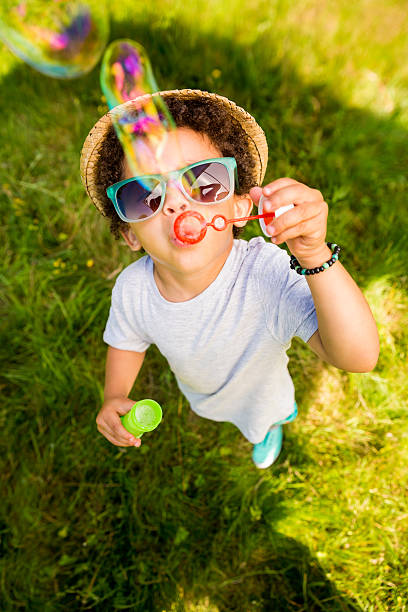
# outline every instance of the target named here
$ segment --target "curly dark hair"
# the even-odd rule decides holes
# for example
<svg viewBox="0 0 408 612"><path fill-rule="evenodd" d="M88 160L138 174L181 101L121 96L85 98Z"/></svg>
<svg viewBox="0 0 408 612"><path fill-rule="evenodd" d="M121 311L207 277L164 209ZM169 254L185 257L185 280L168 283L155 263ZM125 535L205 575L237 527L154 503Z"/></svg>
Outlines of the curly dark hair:
<svg viewBox="0 0 408 612"><path fill-rule="evenodd" d="M236 157L239 186L235 188L238 195L248 193L250 188L257 185L255 166L248 148L248 137L237 121L231 117L228 112L208 99L181 100L175 97L170 97L165 100L177 127L186 127L207 136L224 157ZM116 238L120 238L120 232L126 228L127 224L120 219L106 194L106 188L122 179L124 153L121 145L112 126L107 135L102 146L96 169L96 180L100 189L100 193L104 195L103 206L103 214L109 219L111 231ZM243 229L233 226L233 237L238 237Z"/></svg>

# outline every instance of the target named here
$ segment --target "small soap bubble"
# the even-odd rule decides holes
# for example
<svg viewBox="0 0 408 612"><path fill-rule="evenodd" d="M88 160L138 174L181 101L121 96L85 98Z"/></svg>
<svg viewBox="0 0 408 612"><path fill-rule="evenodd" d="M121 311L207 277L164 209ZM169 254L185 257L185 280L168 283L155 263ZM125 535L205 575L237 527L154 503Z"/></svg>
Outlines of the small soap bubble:
<svg viewBox="0 0 408 612"><path fill-rule="evenodd" d="M147 52L139 43L128 39L123 39L112 42L105 52L100 73L101 87L104 95L111 110L112 121L130 167L134 175L156 172L160 172L162 154L169 135L176 128L175 123L163 99L159 96L147 96L145 100L141 99L136 107L131 101L142 96L159 91ZM125 107L115 108L125 103L129 103Z"/></svg>
<svg viewBox="0 0 408 612"><path fill-rule="evenodd" d="M40 72L52 77L66 79L75 78L89 72L95 65L99 59L105 46L109 30L108 14L102 1L98 0L86 0L82 1L68 0L2 0L0 7L0 38L17 56Z"/></svg>

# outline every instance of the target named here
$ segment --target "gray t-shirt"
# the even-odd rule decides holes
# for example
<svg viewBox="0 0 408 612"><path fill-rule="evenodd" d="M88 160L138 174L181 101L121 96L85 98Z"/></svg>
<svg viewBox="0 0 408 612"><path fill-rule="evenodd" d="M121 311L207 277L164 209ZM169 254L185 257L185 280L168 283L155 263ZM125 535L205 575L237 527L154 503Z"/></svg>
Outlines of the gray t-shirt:
<svg viewBox="0 0 408 612"><path fill-rule="evenodd" d="M255 444L263 440L271 425L287 417L293 412L294 398L294 387L287 368L288 359L286 353L294 336L298 336L306 342L317 329L317 320L313 301L306 279L290 269L287 252L258 236L248 241L235 239L233 247L217 278L201 293L190 300L176 303L167 301L159 292L153 276L153 262L149 256L144 256L127 267L118 277L112 293L112 302L109 317L104 334L104 342L118 349L142 352L151 344L155 344L168 361L181 391L189 401L193 411L207 419L234 423L249 441Z"/></svg>

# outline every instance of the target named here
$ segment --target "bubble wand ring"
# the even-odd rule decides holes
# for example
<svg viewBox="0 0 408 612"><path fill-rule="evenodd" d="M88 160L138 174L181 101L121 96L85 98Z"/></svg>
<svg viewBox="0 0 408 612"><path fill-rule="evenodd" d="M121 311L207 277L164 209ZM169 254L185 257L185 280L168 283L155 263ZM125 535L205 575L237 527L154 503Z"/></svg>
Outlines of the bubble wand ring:
<svg viewBox="0 0 408 612"><path fill-rule="evenodd" d="M194 244L200 242L205 237L207 230L207 224L204 217L198 212L189 210L179 215L174 222L174 234L178 240L186 244Z"/></svg>

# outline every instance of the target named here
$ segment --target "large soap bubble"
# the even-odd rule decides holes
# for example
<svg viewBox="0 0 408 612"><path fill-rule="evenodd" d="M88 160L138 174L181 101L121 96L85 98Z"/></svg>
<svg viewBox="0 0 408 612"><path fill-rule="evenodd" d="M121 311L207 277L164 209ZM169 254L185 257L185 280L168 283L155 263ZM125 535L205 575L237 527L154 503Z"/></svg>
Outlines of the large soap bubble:
<svg viewBox="0 0 408 612"><path fill-rule="evenodd" d="M0 38L15 54L40 72L56 78L75 78L90 71L98 61L106 44L109 30L108 16L103 0L86 0L82 1L70 0L0 0Z"/></svg>
<svg viewBox="0 0 408 612"><path fill-rule="evenodd" d="M137 107L129 102L138 97L159 91L146 50L138 43L131 40L124 39L115 41L108 47L104 55L101 70L101 87L109 106L112 111L111 115L114 126L123 148L131 170L135 175L146 173L146 167L151 171L160 172L162 153L167 141L168 135L176 128L175 123L163 99L159 96L149 97L140 101ZM128 101L126 107L114 108Z"/></svg>
<svg viewBox="0 0 408 612"><path fill-rule="evenodd" d="M105 51L101 68L101 86L109 106L111 108L145 94L154 92L159 90L153 72L149 58L146 51L142 45L130 39L123 39L112 42Z"/></svg>

